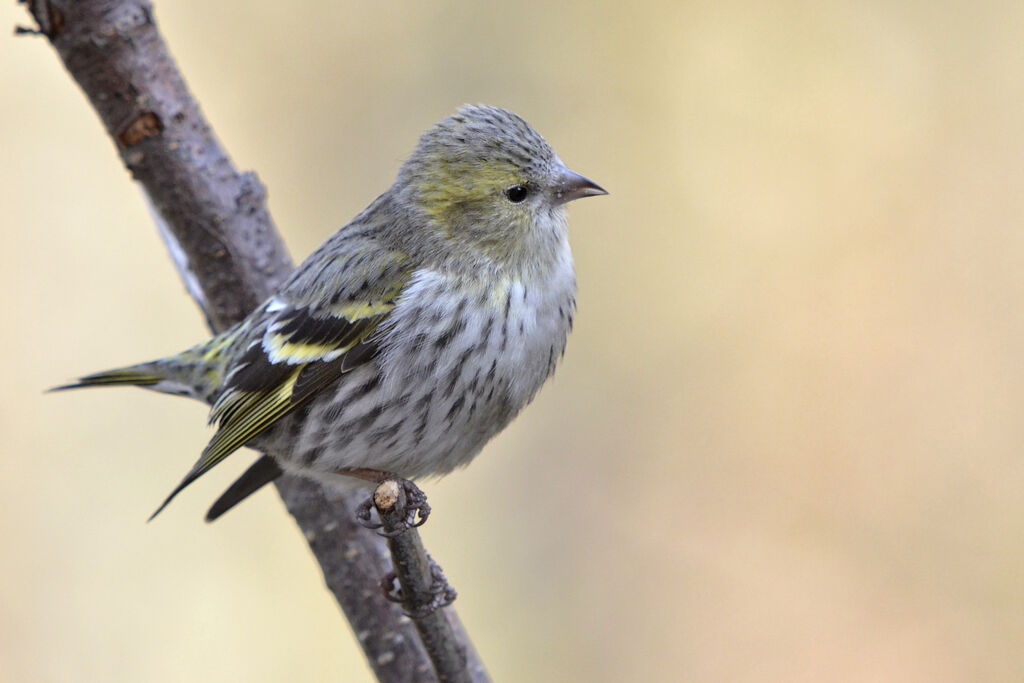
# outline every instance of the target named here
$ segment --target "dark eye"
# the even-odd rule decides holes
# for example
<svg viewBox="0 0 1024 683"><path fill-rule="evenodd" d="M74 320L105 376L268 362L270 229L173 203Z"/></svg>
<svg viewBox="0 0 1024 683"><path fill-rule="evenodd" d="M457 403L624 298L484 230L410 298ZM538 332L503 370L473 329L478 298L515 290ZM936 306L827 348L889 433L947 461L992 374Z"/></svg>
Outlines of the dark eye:
<svg viewBox="0 0 1024 683"><path fill-rule="evenodd" d="M505 194L508 200L513 203L519 203L525 200L529 193L529 189L523 185L514 185L505 190Z"/></svg>

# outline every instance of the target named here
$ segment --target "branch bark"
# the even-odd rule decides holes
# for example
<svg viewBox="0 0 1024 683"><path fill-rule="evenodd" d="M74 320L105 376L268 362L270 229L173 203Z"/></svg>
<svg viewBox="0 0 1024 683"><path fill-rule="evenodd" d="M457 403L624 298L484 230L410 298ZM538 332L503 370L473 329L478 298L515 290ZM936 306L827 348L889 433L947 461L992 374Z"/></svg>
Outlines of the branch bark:
<svg viewBox="0 0 1024 683"><path fill-rule="evenodd" d="M133 178L140 183L155 210L158 225L186 285L214 331L223 330L240 320L274 290L290 272L292 264L265 206L265 190L253 173L238 173L217 140L185 84L156 28L151 4L143 0L28 0L27 5L38 29L18 31L45 35L96 111ZM354 523L352 496L328 493L312 482L285 476L276 481L277 489L320 564L327 585L347 617L374 673L382 681L433 680L431 660L413 625L378 589L378 580L388 572L388 552L380 538ZM445 646L466 652L469 680L485 681L489 678L453 611L446 611L458 640Z"/></svg>

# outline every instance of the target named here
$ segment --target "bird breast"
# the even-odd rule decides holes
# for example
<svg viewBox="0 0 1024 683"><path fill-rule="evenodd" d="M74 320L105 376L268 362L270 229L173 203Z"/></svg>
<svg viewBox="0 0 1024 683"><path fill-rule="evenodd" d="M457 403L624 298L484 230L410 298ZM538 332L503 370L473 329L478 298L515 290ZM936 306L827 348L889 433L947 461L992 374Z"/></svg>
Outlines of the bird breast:
<svg viewBox="0 0 1024 683"><path fill-rule="evenodd" d="M575 279L567 243L555 265L538 278L498 277L463 277L426 269L416 272L376 337L380 350L376 363L358 367L342 379L335 392L312 405L300 437L288 460L313 474L365 466L410 478L442 474L465 464L530 401L561 358L574 315Z"/></svg>

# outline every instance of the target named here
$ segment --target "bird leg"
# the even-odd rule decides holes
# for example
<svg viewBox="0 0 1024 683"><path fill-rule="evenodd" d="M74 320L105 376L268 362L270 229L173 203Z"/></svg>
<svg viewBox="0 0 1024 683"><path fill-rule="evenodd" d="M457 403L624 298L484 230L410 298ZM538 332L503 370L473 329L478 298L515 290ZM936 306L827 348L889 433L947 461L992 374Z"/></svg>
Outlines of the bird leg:
<svg viewBox="0 0 1024 683"><path fill-rule="evenodd" d="M360 470L355 476L371 481L379 481L371 499L361 504L356 512L359 523L372 529L386 528L378 533L387 538L394 569L381 580L384 597L393 602L400 603L406 615L416 620L428 617L439 608L450 605L458 595L448 582L441 569L425 551L418 534L404 534L411 529L424 523L431 510L422 491L411 482L390 474L369 470ZM371 521L371 512L375 507L382 523Z"/></svg>
<svg viewBox="0 0 1024 683"><path fill-rule="evenodd" d="M439 565L428 555L432 581L429 591L431 598L429 602L413 608L409 605L410 600L403 592L395 572L389 572L381 581L381 585L385 598L392 602L402 604L404 615L415 619L427 616L439 608L445 607L453 603L457 596L457 592L448 582Z"/></svg>
<svg viewBox="0 0 1024 683"><path fill-rule="evenodd" d="M425 494L412 481L401 478L391 473L376 470L359 468L361 469L344 470L342 474L378 484L378 489L385 481L393 481L401 487L405 495L406 500L404 517L394 528L387 531L378 531L379 535L390 538L396 537L411 528L421 526L428 518L431 510ZM366 528L375 529L380 529L382 524L372 521L371 512L374 506L375 494L359 505L356 511L357 521Z"/></svg>

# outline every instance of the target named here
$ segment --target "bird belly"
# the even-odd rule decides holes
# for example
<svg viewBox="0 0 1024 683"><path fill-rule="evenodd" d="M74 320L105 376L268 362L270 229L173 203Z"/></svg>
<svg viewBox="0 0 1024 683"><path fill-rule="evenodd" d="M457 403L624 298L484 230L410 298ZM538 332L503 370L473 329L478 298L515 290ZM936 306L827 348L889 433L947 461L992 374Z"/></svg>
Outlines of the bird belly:
<svg viewBox="0 0 1024 683"><path fill-rule="evenodd" d="M503 429L534 396L563 353L574 310L575 283L570 264L568 276L532 287L513 279L477 286L455 283L438 273L420 273L397 306L378 340L381 351L377 359L344 375L332 391L315 400L291 428L298 431L296 438L280 440L290 444L287 466L318 478L352 468L367 468L391 472L410 478L444 474L469 462L493 436Z"/></svg>

